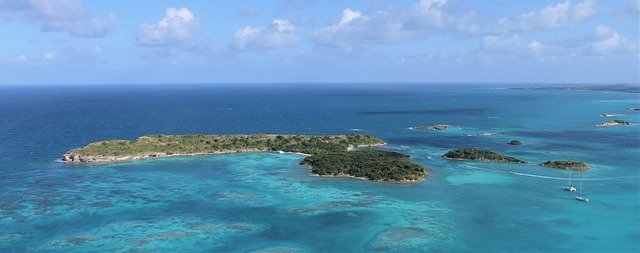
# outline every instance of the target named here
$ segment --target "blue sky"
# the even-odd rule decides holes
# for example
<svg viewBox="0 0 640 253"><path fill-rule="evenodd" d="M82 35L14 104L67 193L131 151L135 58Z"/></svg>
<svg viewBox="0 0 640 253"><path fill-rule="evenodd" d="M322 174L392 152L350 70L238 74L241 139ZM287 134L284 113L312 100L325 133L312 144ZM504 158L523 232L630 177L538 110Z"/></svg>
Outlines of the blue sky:
<svg viewBox="0 0 640 253"><path fill-rule="evenodd" d="M0 34L3 42L0 48L0 84L119 84L160 83L367 82L470 82L525 83L638 83L640 79L639 49L640 0L605 1L601 0L537 1L478 0L348 1L327 0L241 1L197 1L115 0L111 1L51 0L0 0Z"/></svg>

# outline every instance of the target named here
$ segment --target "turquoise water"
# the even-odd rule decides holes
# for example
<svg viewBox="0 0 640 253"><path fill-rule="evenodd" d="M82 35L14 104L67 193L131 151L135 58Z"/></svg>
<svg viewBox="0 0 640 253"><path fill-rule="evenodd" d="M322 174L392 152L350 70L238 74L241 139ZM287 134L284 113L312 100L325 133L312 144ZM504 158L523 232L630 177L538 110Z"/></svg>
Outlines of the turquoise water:
<svg viewBox="0 0 640 253"><path fill-rule="evenodd" d="M408 85L353 87L274 85L208 86L188 85L180 86L58 86L0 87L0 238L0 252L332 252L640 252L640 126L599 128L594 125L611 119L598 117L600 113L620 113L619 119L640 123L640 113L626 109L640 106L640 95L623 93L513 90L494 86L430 86ZM298 165L302 157L294 154L252 153L157 160L112 165L70 166L56 161L64 151L93 141L112 138L131 138L150 133L279 133L328 134L353 132L379 136L389 143L384 149L411 154L413 161L427 166L431 173L425 182L411 185L384 184L352 179L310 177L308 168ZM460 147L485 147L527 160L530 164L514 165L448 161L440 158L447 150ZM589 204L575 201L575 194L563 191L569 172L537 167L538 162L553 159L578 159L593 165L590 171L572 173L574 180L583 179L583 193L590 198ZM409 126L438 123L456 125L455 129L439 132L410 131ZM520 147L505 144L514 138L524 142ZM486 132L499 133L491 136L478 136Z"/></svg>

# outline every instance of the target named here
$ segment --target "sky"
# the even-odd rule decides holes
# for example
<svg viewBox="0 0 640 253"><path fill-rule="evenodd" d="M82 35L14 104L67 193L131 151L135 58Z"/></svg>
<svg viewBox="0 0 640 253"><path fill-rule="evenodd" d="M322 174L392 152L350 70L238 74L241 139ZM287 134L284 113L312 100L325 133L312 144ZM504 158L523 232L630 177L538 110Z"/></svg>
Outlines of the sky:
<svg viewBox="0 0 640 253"><path fill-rule="evenodd" d="M572 83L640 83L640 0L541 0L537 1L495 0L369 0L365 1L313 0L204 1L120 0L0 0L0 85L41 84L262 83Z"/></svg>

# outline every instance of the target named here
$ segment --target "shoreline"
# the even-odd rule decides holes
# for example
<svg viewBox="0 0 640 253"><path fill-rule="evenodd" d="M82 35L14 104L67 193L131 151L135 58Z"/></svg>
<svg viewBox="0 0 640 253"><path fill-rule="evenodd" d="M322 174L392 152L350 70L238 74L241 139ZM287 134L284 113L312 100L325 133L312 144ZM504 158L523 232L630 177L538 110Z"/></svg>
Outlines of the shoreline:
<svg viewBox="0 0 640 253"><path fill-rule="evenodd" d="M426 181L426 178L421 179L417 180L407 180L399 181L393 180L395 181L375 180L371 180L364 177L358 177L346 174L336 175L321 175L314 173L310 171L309 175L313 177L317 177L322 178L320 177L329 178L337 178L352 179L368 181L379 183L400 184L414 184L424 182Z"/></svg>
<svg viewBox="0 0 640 253"><path fill-rule="evenodd" d="M124 163L136 161L171 158L189 157L198 156L219 155L241 153L260 153L264 152L271 153L300 155L306 157L312 155L300 152L289 152L280 150L276 151L271 150L249 149L242 150L226 150L211 152L184 153L168 154L160 152L151 152L122 156L85 155L68 153L65 153L61 159L61 162L68 164L72 164L76 165L81 164L93 164L97 165L102 164L107 164ZM357 148L362 148L377 147L386 145L388 143L382 142L380 143L359 145L352 149L348 149L349 152Z"/></svg>
<svg viewBox="0 0 640 253"><path fill-rule="evenodd" d="M232 154L255 153L266 153L283 154L307 156L311 156L312 155L299 152L271 151L273 150L248 150L246 151L236 151L205 153L181 154L177 154L157 156L150 156L138 157L138 156L131 158L128 157L124 158L116 158L115 160L111 160L105 161L105 160L75 161L70 161L59 158L56 161L72 165L79 165L83 164L92 165L102 165L133 162L138 161L158 160L162 159L179 158L207 156L219 155ZM89 157L95 157L94 155Z"/></svg>

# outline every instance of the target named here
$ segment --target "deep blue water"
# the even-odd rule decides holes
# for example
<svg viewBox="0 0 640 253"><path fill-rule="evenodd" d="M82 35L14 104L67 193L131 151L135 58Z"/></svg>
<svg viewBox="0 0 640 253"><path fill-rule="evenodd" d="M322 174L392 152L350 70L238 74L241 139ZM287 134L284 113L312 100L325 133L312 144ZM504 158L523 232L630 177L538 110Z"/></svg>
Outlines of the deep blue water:
<svg viewBox="0 0 640 253"><path fill-rule="evenodd" d="M640 106L639 94L574 91L514 90L495 85L390 85L342 86L337 85L293 85L57 86L0 87L0 252L176 252L524 252L640 252L640 126L600 128L594 125L611 119L599 117L599 113L617 113L619 119L640 123L640 113L627 109ZM197 133L215 134L246 133L331 134L354 132L376 135L390 143L384 148L410 154L414 162L427 166L431 172L426 182L410 185L383 184L350 179L309 177L308 169L298 164L301 156L266 153L254 153L171 159L96 166L70 166L56 161L65 151L94 141L113 138L132 139L145 134L174 134ZM461 147L478 147L496 150L531 162L525 165L512 165L447 161L439 157L448 150ZM578 159L593 165L590 171L572 173L574 180L583 179L583 192L592 200L586 204L574 200L575 194L563 191L569 172L535 166L544 160ZM454 129L438 132L413 131L409 126L438 123L456 125ZM523 146L506 145L512 139L522 140ZM477 136L485 132L499 133L492 136ZM512 171L535 176L514 175Z"/></svg>

